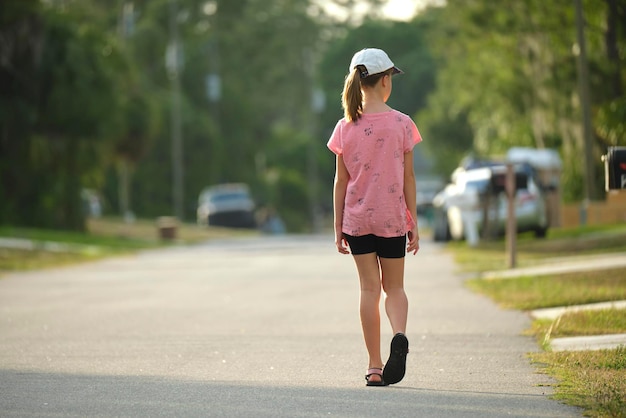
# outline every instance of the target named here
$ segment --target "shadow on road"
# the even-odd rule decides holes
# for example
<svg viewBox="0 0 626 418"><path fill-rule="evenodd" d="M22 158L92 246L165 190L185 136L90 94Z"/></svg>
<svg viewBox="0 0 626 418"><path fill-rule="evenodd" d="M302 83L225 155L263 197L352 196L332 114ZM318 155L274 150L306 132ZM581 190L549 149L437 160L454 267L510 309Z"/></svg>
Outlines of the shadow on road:
<svg viewBox="0 0 626 418"><path fill-rule="evenodd" d="M244 417L372 417L395 416L456 417L547 416L543 407L542 396L452 391L437 391L397 386L382 388L336 388L321 381L319 387L293 387L209 381L194 381L152 377L108 376L80 375L2 370L0 374L0 408L4 417L19 416L120 416L146 417L163 416L191 417L195 416ZM536 409L529 409L529 404L536 404ZM538 398L531 401L527 398Z"/></svg>

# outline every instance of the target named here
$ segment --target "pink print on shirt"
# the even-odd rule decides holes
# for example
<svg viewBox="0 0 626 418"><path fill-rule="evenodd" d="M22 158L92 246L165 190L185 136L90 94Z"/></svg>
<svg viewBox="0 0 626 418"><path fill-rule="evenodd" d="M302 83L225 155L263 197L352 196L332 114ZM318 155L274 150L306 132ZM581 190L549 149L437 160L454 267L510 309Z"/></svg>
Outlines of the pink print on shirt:
<svg viewBox="0 0 626 418"><path fill-rule="evenodd" d="M411 118L395 110L387 112L370 114L363 114L359 122L348 122L344 119L339 120L327 145L332 152L342 156L350 177L348 184L344 208L342 232L355 236L373 234L383 237L393 237L405 235L412 220L407 220L407 210L404 198L404 154L412 150L414 146L422 140L418 130Z"/></svg>

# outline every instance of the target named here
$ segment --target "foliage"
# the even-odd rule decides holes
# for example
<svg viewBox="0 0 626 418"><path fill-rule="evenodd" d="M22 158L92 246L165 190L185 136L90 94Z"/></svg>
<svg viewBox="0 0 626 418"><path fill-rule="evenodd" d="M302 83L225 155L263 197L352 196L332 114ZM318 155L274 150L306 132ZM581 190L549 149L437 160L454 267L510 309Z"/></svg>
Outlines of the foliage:
<svg viewBox="0 0 626 418"><path fill-rule="evenodd" d="M510 145L558 149L563 159L563 193L566 200L580 199L582 195L582 169L577 157L583 153L582 148L576 62L571 50L575 39L574 7L570 1L562 0L547 2L536 0L517 1L504 7L498 3L482 1L469 2L450 0L444 8L439 27L433 32L433 52L439 59L441 70L437 74L437 90L429 100L429 107L417 116L424 121L424 131L432 136L430 146L447 151L440 154L438 169L450 171L450 153L457 157L466 151L482 155L503 155ZM600 156L603 144L626 144L619 117L624 91L619 82L609 82L614 79L623 80L626 76L623 52L626 39L624 2L593 0L585 2L586 38L597 136L594 145L596 190L602 189ZM613 56L606 52L615 50Z"/></svg>
<svg viewBox="0 0 626 418"><path fill-rule="evenodd" d="M341 14L332 16L315 0L5 0L0 5L0 224L33 225L60 228L84 229L80 198L81 188L92 188L104 196L107 212L132 210L142 217L165 215L172 211L172 78L165 59L174 32L178 33L183 63L180 71L185 218L194 218L196 196L202 188L214 183L237 181L249 183L260 204L278 210L293 230L310 230L313 209L329 210L334 161L324 145L341 113L339 96L350 55L364 47L383 47L405 74L397 78L389 104L414 117L425 140L418 152L428 154L437 173L447 176L466 153L501 155L512 145L557 148L564 160L562 194L569 201L582 196L582 165L575 162L582 153L576 61L571 48L575 39L574 10L570 1L521 0L507 5L485 0L448 0L447 6L426 8L410 22L385 22L378 13L383 0L335 0L329 3ZM600 155L604 146L624 144L625 8L620 0L585 0L584 5L594 121L596 180L602 181ZM325 96L324 108L312 109L312 97Z"/></svg>
<svg viewBox="0 0 626 418"><path fill-rule="evenodd" d="M119 97L114 86L123 62L115 42L93 26L84 24L70 11L33 5L28 11L16 6L14 10L20 11L9 24L2 27L2 35L12 47L5 50L1 75L3 85L12 87L3 97L3 127L1 144L3 160L1 165L3 182L0 192L0 200L7 203L1 212L0 222L7 223L76 229L84 229L82 205L80 198L81 184L103 164L100 151L105 139L116 134ZM10 2L5 7L11 8L14 3ZM13 97L18 100L11 106Z"/></svg>
<svg viewBox="0 0 626 418"><path fill-rule="evenodd" d="M263 190L265 174L258 172L256 161L271 139L275 124L286 124L305 132L308 125L310 82L307 78L307 55L313 55L319 29L306 12L308 2L299 0L268 3L259 1L217 1L208 15L205 10L206 2L180 0L177 19L184 50L184 66L182 70L182 122L185 177L185 212L187 217L194 216L196 195L207 185L223 182L247 182L256 190ZM165 128L153 136L153 143L141 164L137 166L134 182L133 207L144 216L155 216L171 212L169 115L170 105L168 91L170 87L166 72L154 63L161 60L167 45L170 22L165 18L171 5L166 1L145 3L136 31L128 41L137 52L138 64L147 70L152 88L161 92L160 119L164 121ZM208 76L219 76L221 95L212 98L206 88ZM298 166L297 177L304 178L303 166ZM276 204L267 200L265 196L258 196L260 202ZM278 148L283 145L274 141Z"/></svg>

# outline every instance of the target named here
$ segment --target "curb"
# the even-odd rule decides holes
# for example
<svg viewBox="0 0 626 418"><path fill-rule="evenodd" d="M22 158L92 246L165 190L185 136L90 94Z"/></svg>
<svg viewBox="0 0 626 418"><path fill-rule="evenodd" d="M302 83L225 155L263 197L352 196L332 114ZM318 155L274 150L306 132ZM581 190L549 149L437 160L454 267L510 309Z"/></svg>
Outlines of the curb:
<svg viewBox="0 0 626 418"><path fill-rule="evenodd" d="M64 243L49 241L36 241L28 239L18 238L12 238L0 237L0 248L5 248L17 250L32 251L39 250L56 253L65 253L69 252L82 253L97 254L102 251L99 247L92 245L69 243Z"/></svg>
<svg viewBox="0 0 626 418"><path fill-rule="evenodd" d="M554 320L566 313L591 310L618 309L626 309L626 300L622 300L620 301L604 302L580 305L560 307L537 309L529 312L533 319L549 319Z"/></svg>
<svg viewBox="0 0 626 418"><path fill-rule="evenodd" d="M617 268L626 266L626 254L616 254L591 256L560 258L558 262L551 263L529 267L523 267L506 270L485 272L477 277L484 279L511 279L526 276L535 276L566 273L572 272L598 270Z"/></svg>
<svg viewBox="0 0 626 418"><path fill-rule="evenodd" d="M567 337L556 338L548 340L550 346L553 351L579 351L609 349L614 349L620 346L626 346L626 334L609 334L602 335ZM572 312L589 311L608 309L626 309L626 300L621 301L603 302L590 304L540 309L534 310L530 312L530 316L534 319L548 319L556 322L563 314Z"/></svg>
<svg viewBox="0 0 626 418"><path fill-rule="evenodd" d="M610 334L608 335L573 337L569 337L557 338L550 340L550 344L552 351L580 351L591 350L614 349L620 346L626 346L626 334Z"/></svg>

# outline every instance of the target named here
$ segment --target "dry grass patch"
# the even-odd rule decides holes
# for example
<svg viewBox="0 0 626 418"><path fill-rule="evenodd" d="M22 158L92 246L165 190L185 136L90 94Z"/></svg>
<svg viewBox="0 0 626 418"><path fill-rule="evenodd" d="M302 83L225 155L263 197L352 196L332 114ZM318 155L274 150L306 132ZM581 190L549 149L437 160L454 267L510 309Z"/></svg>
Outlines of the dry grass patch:
<svg viewBox="0 0 626 418"><path fill-rule="evenodd" d="M66 265L83 261L95 260L104 254L82 253L58 252L53 253L48 251L36 250L31 251L15 249L6 249L0 248L0 273L12 271L25 270L29 270L53 266Z"/></svg>
<svg viewBox="0 0 626 418"><path fill-rule="evenodd" d="M530 234L519 234L517 244L517 267L533 266L545 263L549 258L576 255L589 255L611 253L626 253L626 225L614 225L610 226L561 229L551 230L549 239L537 239ZM464 271L479 272L505 269L507 265L507 258L504 238L493 241L481 241L477 247L470 247L464 242L452 242L447 244L447 248L454 253L455 260Z"/></svg>
<svg viewBox="0 0 626 418"><path fill-rule="evenodd" d="M598 335L626 333L626 310L610 309L604 310L570 312L563 315L555 322L551 332L551 338L577 336Z"/></svg>
<svg viewBox="0 0 626 418"><path fill-rule="evenodd" d="M557 277L550 276L525 277L510 279L476 279L468 280L467 285L474 290L489 296L503 307L524 310L562 306L566 306L626 299L626 268L561 274Z"/></svg>
<svg viewBox="0 0 626 418"><path fill-rule="evenodd" d="M530 353L532 361L545 372L555 377L559 382L556 386L556 398L568 404L584 408L586 415L596 417L626 417L626 346L614 350ZM504 307L523 310L621 300L626 299L626 267L592 272L579 272L560 275L487 280L479 279L466 281L469 287L488 296ZM521 237L518 246L518 266L542 264L548 257L618 252L626 252L626 226L621 224L593 228L589 227L550 231L550 238L546 240L532 240ZM549 320L535 320L527 333L535 336L544 349L548 348L546 336L557 337L621 333L626 332L626 314L624 310L609 309L600 311L573 312L564 315L556 322ZM480 244L478 248L470 248L458 242L448 246L454 252L457 262L462 263L465 271L484 271L505 268L504 242L487 242Z"/></svg>
<svg viewBox="0 0 626 418"><path fill-rule="evenodd" d="M557 378L559 382L556 386L555 398L565 402L569 404L585 408L585 415L595 417L626 417L626 347L623 346L613 350L586 351L574 352L557 352L535 353L531 354L532 361L541 367L543 371Z"/></svg>
<svg viewBox="0 0 626 418"><path fill-rule="evenodd" d="M178 223L175 240L163 240L160 236L157 220L137 220L128 224L117 218L101 218L87 220L87 232L66 231L10 227L0 227L0 237L4 237L22 240L24 246L9 248L0 248L0 273L12 271L36 269L89 261L113 255L117 255L171 244L200 242L213 239L239 237L258 235L259 231L209 227L204 227L188 223Z"/></svg>
<svg viewBox="0 0 626 418"><path fill-rule="evenodd" d="M127 223L120 219L114 218L101 218L97 219L89 219L87 223L87 228L90 235L101 237L109 237L119 239L143 240L149 242L157 242L161 241L157 223L157 219L151 220L139 219L131 223ZM259 235L258 231L252 230L212 227L202 226L191 223L182 223L178 222L176 225L176 237L175 241L180 242L188 243L221 238L227 238L243 236Z"/></svg>

